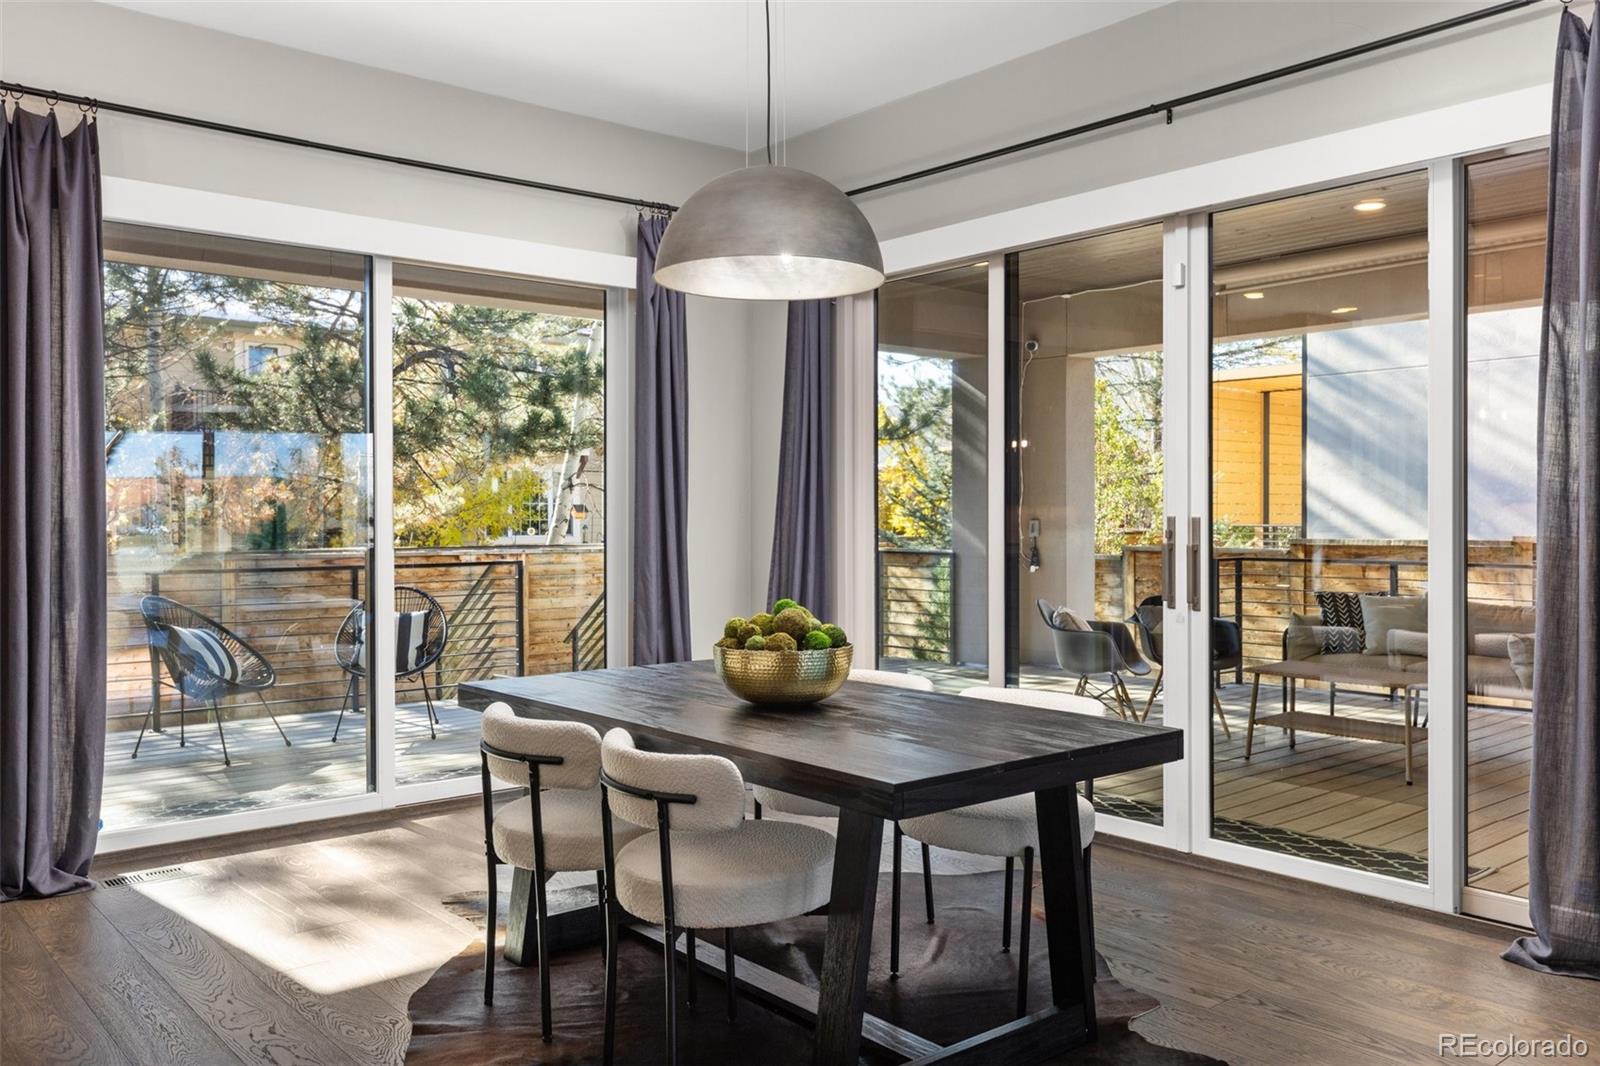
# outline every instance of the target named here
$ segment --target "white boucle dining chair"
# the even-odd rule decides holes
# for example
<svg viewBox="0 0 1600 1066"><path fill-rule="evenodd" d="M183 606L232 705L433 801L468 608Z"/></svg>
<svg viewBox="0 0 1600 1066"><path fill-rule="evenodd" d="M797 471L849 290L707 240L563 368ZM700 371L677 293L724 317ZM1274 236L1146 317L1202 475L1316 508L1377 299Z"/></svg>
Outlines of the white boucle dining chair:
<svg viewBox="0 0 1600 1066"><path fill-rule="evenodd" d="M766 810L795 815L830 818L837 818L839 813L836 806L772 789L765 786L756 785L752 786L755 816L759 821ZM856 669L849 672L848 681L882 685L926 693L934 691L933 682L923 675L870 669Z"/></svg>
<svg viewBox="0 0 1600 1066"><path fill-rule="evenodd" d="M582 723L519 718L505 702L495 702L482 716L480 749L487 866L487 886L484 1003L492 1004L498 910L497 865L502 862L532 872L541 1005L541 1036L546 1042L552 1039L551 996L548 961L546 881L551 874L564 871L595 871L602 901L606 895L604 846L599 781L601 743L598 731ZM495 810L492 792L496 784L530 789L527 800L520 796ZM639 827L619 826L615 838L621 845L643 834Z"/></svg>
<svg viewBox="0 0 1600 1066"><path fill-rule="evenodd" d="M1002 924L1002 951L1009 951L1014 862L1021 856L1023 880L1019 943L1017 1017L1026 1016L1033 866L1039 842L1034 795L1024 794L907 819L895 827L891 909L891 980L899 969L900 863L902 834L919 842L923 849L924 885L928 924L934 923L931 880L928 864L928 845L971 854L1005 858L1005 901ZM1051 691L981 686L962 690L963 697L1036 707L1044 712L1059 712L1101 716L1104 708L1097 699ZM1079 828L1084 855L1087 894L1089 851L1095 828L1095 812L1090 798L1078 797ZM1090 909L1092 930L1092 899L1086 899ZM1092 796L1092 785L1086 783L1086 789Z"/></svg>
<svg viewBox="0 0 1600 1066"><path fill-rule="evenodd" d="M834 838L822 829L800 823L744 820L744 780L733 762L716 755L662 753L639 750L627 730L613 728L602 741L600 776L607 895L604 1048L604 1062L613 1062L620 924L626 914L663 927L666 1037L669 1063L677 1063L676 941L679 930L685 932L689 1004L695 1004L696 955L694 929L723 929L728 1014L735 1016L736 990L732 929L799 917L829 902ZM623 845L618 830L626 824L649 831Z"/></svg>

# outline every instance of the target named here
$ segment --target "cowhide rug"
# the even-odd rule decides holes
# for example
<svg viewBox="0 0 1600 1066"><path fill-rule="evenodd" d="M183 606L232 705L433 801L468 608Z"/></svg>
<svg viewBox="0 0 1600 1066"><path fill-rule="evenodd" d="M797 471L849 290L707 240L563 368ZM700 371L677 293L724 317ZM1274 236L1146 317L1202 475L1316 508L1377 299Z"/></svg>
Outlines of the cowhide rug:
<svg viewBox="0 0 1600 1066"><path fill-rule="evenodd" d="M946 1045L1014 1018L1017 950L1016 929L1010 954L1000 951L1001 873L935 875L936 925L924 923L919 877L908 873L904 883L900 976L888 980L889 882L881 881L866 1010L926 1038ZM537 970L497 962L494 1006L482 1004L483 946L479 939L438 970L409 1000L412 1035L405 1059L409 1066L433 1064L593 1063L601 1060L603 1009L603 962L599 946L562 952L551 959L554 1041L544 1045L539 1036ZM780 1066L809 1064L812 1042L808 1028L742 997L735 1022L725 1016L725 989L718 975L703 970L698 980L699 1004L692 1015L680 999L679 1046L681 1062ZM625 932L620 953L617 1062L653 1065L664 1061L661 949ZM1098 959L1099 1042L1062 1058L1062 1062L1140 1066L1199 1066L1220 1060L1151 1043L1130 1028L1129 1022L1161 1005L1155 999L1119 984ZM808 917L735 932L736 955L816 988L826 918ZM1037 887L1030 965L1030 1007L1042 1007L1050 999L1045 939ZM453 910L482 919L482 896L444 901ZM864 1049L863 1061L898 1061ZM721 949L721 933L713 930L706 940ZM680 970L679 995L685 995L686 981Z"/></svg>

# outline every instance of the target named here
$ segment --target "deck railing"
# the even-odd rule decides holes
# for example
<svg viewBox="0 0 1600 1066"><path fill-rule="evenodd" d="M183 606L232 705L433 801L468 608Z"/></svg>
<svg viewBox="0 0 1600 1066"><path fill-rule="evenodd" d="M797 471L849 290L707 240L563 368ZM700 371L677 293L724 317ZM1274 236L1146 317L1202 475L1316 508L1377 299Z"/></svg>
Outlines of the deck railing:
<svg viewBox="0 0 1600 1066"><path fill-rule="evenodd" d="M236 632L258 649L274 668L278 682L263 694L277 715L338 708L345 696L348 679L335 658L335 636L348 611L366 600L367 565L362 553L319 552L241 553L196 559L160 572L113 565L109 580L107 713L112 728L137 728L152 700L152 668L139 601L148 592L178 600ZM451 699L459 682L473 678L564 670L571 658L563 637L603 588L603 552L597 546L402 552L395 563L395 584L416 586L438 600L451 627L444 655L427 677L436 698ZM260 703L243 698L222 701L229 714L243 717L260 713ZM416 681L397 681L399 699L422 698ZM159 697L170 706L177 696L169 687Z"/></svg>
<svg viewBox="0 0 1600 1066"><path fill-rule="evenodd" d="M951 663L955 605L952 594L955 562L954 552L946 550L881 547L877 552L878 654L880 659L896 658Z"/></svg>

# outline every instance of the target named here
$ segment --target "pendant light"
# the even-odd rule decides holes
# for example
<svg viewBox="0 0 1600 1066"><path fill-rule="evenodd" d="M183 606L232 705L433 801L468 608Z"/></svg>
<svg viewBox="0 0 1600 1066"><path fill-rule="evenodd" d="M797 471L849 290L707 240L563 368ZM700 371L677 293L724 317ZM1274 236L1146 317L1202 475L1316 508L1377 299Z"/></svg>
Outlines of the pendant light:
<svg viewBox="0 0 1600 1066"><path fill-rule="evenodd" d="M856 205L836 186L809 172L774 164L772 146L771 59L771 16L769 0L766 9L766 141L767 165L748 166L715 179L693 194L675 214L661 238L653 279L665 288L698 295L749 300L807 300L849 295L874 290L885 281L881 251L873 228Z"/></svg>

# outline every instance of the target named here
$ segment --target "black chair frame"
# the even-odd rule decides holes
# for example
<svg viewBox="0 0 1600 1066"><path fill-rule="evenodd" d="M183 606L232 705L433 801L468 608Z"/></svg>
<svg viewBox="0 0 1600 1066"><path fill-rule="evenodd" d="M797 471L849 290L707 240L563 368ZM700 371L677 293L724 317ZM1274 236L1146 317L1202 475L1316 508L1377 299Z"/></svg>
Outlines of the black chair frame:
<svg viewBox="0 0 1600 1066"><path fill-rule="evenodd" d="M1231 728L1225 716L1218 692L1221 672L1240 664L1242 646L1237 623L1227 619L1213 618L1211 622L1211 701L1213 710L1227 737L1231 738ZM1134 626L1144 646L1143 651L1145 658L1157 665L1157 672L1141 720L1147 719L1155 699L1164 687L1164 647L1161 639L1147 621L1143 613L1146 608L1161 607L1163 602L1160 596L1151 596L1140 602L1133 615L1126 621Z"/></svg>
<svg viewBox="0 0 1600 1066"><path fill-rule="evenodd" d="M494 808L493 799L494 783L488 761L491 756L524 764L528 770L534 857L533 882L540 991L542 1041L549 1042L552 1038L551 997L548 958L546 873L540 793L540 766L564 764L562 757L514 752L480 741L480 753L487 876L484 1003L492 1006L498 902L497 867L502 860L495 847L493 837ZM602 878L599 882L600 898L604 901L606 884Z"/></svg>
<svg viewBox="0 0 1600 1066"><path fill-rule="evenodd" d="M1020 922L1017 997L1017 1018L1026 1018L1034 862L1033 848L1027 847L1022 854L1022 892ZM899 970L902 860L904 832L897 820L894 825L893 840L891 892L890 980L897 979ZM1005 861L1004 898L1002 925L1002 952L1009 952L1011 943L1013 884L1016 856L1008 856ZM931 926L935 921L930 856L930 846L920 841L926 921ZM1090 882L1090 848L1086 848L1083 855L1086 891ZM1093 801L1093 781L1085 781L1083 791L1086 799ZM1089 914L1092 929L1092 900Z"/></svg>
<svg viewBox="0 0 1600 1066"><path fill-rule="evenodd" d="M436 726L440 723L426 675L428 669L435 668L435 688L443 689L441 660L449 637L448 616L436 599L416 586L396 586L394 608L399 614L409 606L423 607L428 613L427 641L422 656L414 670L395 674L397 680L418 679L424 695L431 739L437 739ZM367 610L365 604L357 603L345 616L335 638L335 659L349 678L336 727L330 742L337 742L345 711L360 705L360 681L367 676L367 663L358 661L354 653L356 630ZM365 650L370 656L377 643L369 638ZM430 631L437 618L437 635Z"/></svg>
<svg viewBox="0 0 1600 1066"><path fill-rule="evenodd" d="M172 681L166 686L178 692L179 699L180 748L186 746L187 698L194 698L209 703L217 729L225 766L232 766L224 734L219 699L231 692L249 692L256 696L287 746L293 746L262 693L276 683L276 673L264 655L227 627L189 606L153 593L141 598L140 611L146 627L152 674L151 700L130 758L136 759L160 697L162 668ZM239 679L222 678L200 663L180 653L170 631L175 627L205 630L220 641L243 670Z"/></svg>
<svg viewBox="0 0 1600 1066"><path fill-rule="evenodd" d="M656 791L618 781L603 770L599 773L602 799L602 829L606 885L615 885L614 845L610 790L656 803L656 831L659 840L663 903L665 1022L669 1066L678 1063L676 969L678 928L675 921L674 893L671 872L670 809L673 804L694 805L699 797L693 794ZM605 1002L603 1062L608 1066L614 1061L617 994L618 943L623 919L629 916L612 893L605 893ZM736 1017L737 988L732 928L723 929L726 1008L730 1021ZM696 978L698 970L695 930L683 929L686 944L687 1000L691 1013L696 1005Z"/></svg>

